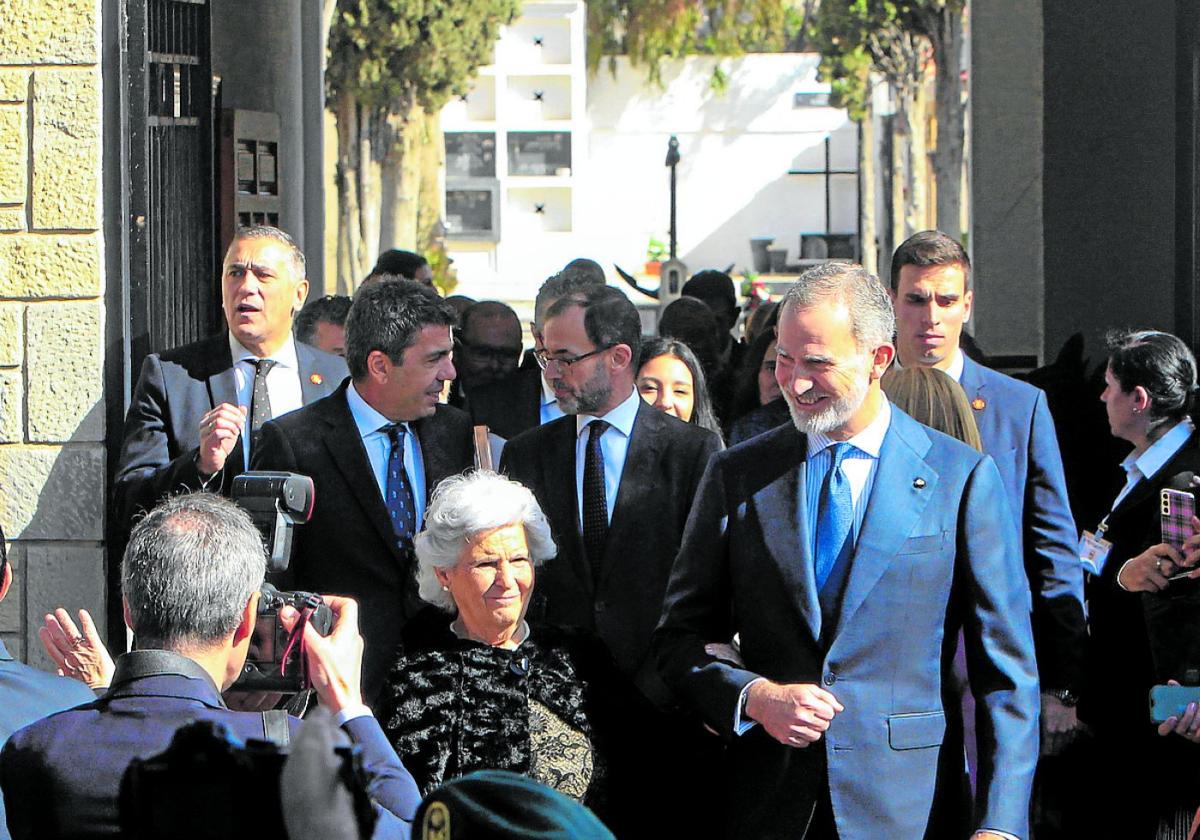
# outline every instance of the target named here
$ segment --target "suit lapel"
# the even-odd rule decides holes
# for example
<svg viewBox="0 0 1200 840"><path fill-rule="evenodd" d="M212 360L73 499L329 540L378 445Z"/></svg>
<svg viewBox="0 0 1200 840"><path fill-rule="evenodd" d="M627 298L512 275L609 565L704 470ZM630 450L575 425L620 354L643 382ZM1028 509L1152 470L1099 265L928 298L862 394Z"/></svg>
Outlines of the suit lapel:
<svg viewBox="0 0 1200 840"><path fill-rule="evenodd" d="M437 412L433 416L417 420L411 424L420 444L425 481L424 498L427 506L433 490L440 482L450 474L452 468L449 462L447 448L443 443L442 426L437 421Z"/></svg>
<svg viewBox="0 0 1200 840"><path fill-rule="evenodd" d="M327 395L331 386L336 383L325 383L322 375L315 370L316 359L312 350L302 342L296 341L295 343L303 404L307 405Z"/></svg>
<svg viewBox="0 0 1200 840"><path fill-rule="evenodd" d="M937 492L938 475L923 458L931 443L918 425L893 406L891 424L881 447L879 461L860 534L856 543L840 605L834 639L851 620L918 523L927 505Z"/></svg>
<svg viewBox="0 0 1200 840"><path fill-rule="evenodd" d="M988 407L987 383L982 374L982 367L964 355L964 364L959 383L966 395L982 436L985 427L989 426L995 410Z"/></svg>
<svg viewBox="0 0 1200 840"><path fill-rule="evenodd" d="M783 580L785 592L789 593L800 614L816 641L821 635L821 611L817 593L807 516L806 478L808 463L806 458L807 440L803 434L788 435L795 448L793 452L779 452L780 459L790 461L781 476L753 495L754 504L765 543Z"/></svg>
<svg viewBox="0 0 1200 840"><path fill-rule="evenodd" d="M334 463L342 474L351 491L379 535L388 546L397 560L401 560L396 537L371 465L357 427L346 401L344 385L322 405L327 407L326 424L323 440Z"/></svg>
<svg viewBox="0 0 1200 840"><path fill-rule="evenodd" d="M660 474L659 465L663 449L662 438L665 415L642 400L639 405L619 483L610 526L607 536L600 575L601 590L615 565L619 565L620 558L632 555L627 546L637 544L637 533L641 525L638 513L659 508L646 499L646 494L653 491L652 477Z"/></svg>
<svg viewBox="0 0 1200 840"><path fill-rule="evenodd" d="M1123 515L1125 511L1133 509L1148 497L1158 493L1165 484L1165 479L1180 471L1179 465L1186 457L1191 449L1196 447L1197 433L1193 432L1186 443L1172 456L1170 460L1153 475L1143 478L1130 492L1113 511L1112 516Z"/></svg>
<svg viewBox="0 0 1200 840"><path fill-rule="evenodd" d="M216 361L207 378L211 407L226 403L238 405L236 376L227 334L222 332L214 341L212 349ZM236 463L238 468L235 474L245 471L247 467L245 463L243 442L240 436L234 449Z"/></svg>
<svg viewBox="0 0 1200 840"><path fill-rule="evenodd" d="M546 498L542 500L548 519L559 526L555 538L560 544L559 559L569 558L571 574L575 576L590 596L594 594L595 587L589 563L585 553L580 530L579 509L575 461L576 449L576 419L573 414L554 421L553 435L541 452L542 484L546 489ZM563 551L564 543L570 542L570 551Z"/></svg>

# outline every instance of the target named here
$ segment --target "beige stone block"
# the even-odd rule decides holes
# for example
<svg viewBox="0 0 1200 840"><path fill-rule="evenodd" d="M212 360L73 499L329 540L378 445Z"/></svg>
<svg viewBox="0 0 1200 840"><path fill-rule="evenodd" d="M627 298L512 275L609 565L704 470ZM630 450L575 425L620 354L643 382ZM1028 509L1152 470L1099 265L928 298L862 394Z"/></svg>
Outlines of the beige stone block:
<svg viewBox="0 0 1200 840"><path fill-rule="evenodd" d="M33 95L33 170L31 202L33 228L47 230L92 230L99 227L100 182L100 78L98 72L91 70L40 70L34 73Z"/></svg>
<svg viewBox="0 0 1200 840"><path fill-rule="evenodd" d="M28 153L26 137L26 109L22 106L0 106L0 204L19 204L25 200L27 189L27 163Z"/></svg>
<svg viewBox="0 0 1200 840"><path fill-rule="evenodd" d="M105 633L105 578L103 549L99 547L84 547L34 543L26 547L25 570L25 624L30 630L28 647L30 664L45 668L51 663L36 638L36 627L41 625L44 615L59 606L66 607L74 615L79 608L86 608L95 620L102 637Z"/></svg>
<svg viewBox="0 0 1200 840"><path fill-rule="evenodd" d="M0 236L0 298L70 298L99 297L102 286L100 242L98 234L78 235L53 235L13 234Z"/></svg>
<svg viewBox="0 0 1200 840"><path fill-rule="evenodd" d="M103 446L98 444L66 447L0 446L0 526L8 538L85 540L100 541L103 535L105 488L105 463Z"/></svg>
<svg viewBox="0 0 1200 840"><path fill-rule="evenodd" d="M100 3L96 0L0 0L0 51L0 64L80 64L97 63L99 59L99 33Z"/></svg>
<svg viewBox="0 0 1200 840"><path fill-rule="evenodd" d="M13 570L13 583L6 597L0 603L0 634L7 633L21 633L24 628L24 587L22 574L24 567L24 557L25 547L20 542L8 544L8 561Z"/></svg>
<svg viewBox="0 0 1200 840"><path fill-rule="evenodd" d="M0 206L0 232L12 232L23 231L25 228L25 209L21 206Z"/></svg>
<svg viewBox="0 0 1200 840"><path fill-rule="evenodd" d="M27 438L32 443L103 441L102 309L98 302L33 303L26 310Z"/></svg>
<svg viewBox="0 0 1200 840"><path fill-rule="evenodd" d="M0 443L22 443L23 395L23 382L20 370L0 370Z"/></svg>
<svg viewBox="0 0 1200 840"><path fill-rule="evenodd" d="M26 101L28 94L29 72L21 69L0 69L0 103L22 103ZM1 6L4 0L0 0Z"/></svg>
<svg viewBox="0 0 1200 840"><path fill-rule="evenodd" d="M11 367L21 367L23 360L23 316L25 308L23 304L0 303L0 368Z"/></svg>

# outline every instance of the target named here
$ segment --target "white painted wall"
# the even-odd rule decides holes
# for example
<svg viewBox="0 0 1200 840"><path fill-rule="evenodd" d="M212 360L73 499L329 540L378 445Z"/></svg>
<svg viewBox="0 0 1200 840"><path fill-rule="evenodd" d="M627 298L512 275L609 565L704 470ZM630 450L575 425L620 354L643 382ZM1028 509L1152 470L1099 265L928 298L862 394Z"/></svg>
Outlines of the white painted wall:
<svg viewBox="0 0 1200 840"><path fill-rule="evenodd" d="M833 168L855 169L855 129L843 111L825 107L794 107L793 94L829 91L816 77L818 57L812 54L752 55L721 63L730 81L723 94L710 86L715 59L689 58L663 64L664 90L648 85L644 70L618 58L615 77L605 66L587 81L587 105L582 135L575 138L570 192L572 231L548 233L507 224L502 216L500 241L491 245L451 243L460 279L459 292L473 296L529 300L544 279L573 257L588 256L604 264L613 283L619 283L613 262L632 272L641 270L650 236L666 241L669 218L668 170L664 164L670 134L678 136L682 161L678 169L679 254L691 271L734 264L739 271L751 266L750 237L775 236L775 247L787 247L791 263L799 258L799 234L825 232L824 178L786 174L790 168L819 169L824 165L824 138L835 134ZM847 176L835 179L830 228L835 233L855 233L857 228L856 178ZM500 205L506 208L519 179L508 179Z"/></svg>

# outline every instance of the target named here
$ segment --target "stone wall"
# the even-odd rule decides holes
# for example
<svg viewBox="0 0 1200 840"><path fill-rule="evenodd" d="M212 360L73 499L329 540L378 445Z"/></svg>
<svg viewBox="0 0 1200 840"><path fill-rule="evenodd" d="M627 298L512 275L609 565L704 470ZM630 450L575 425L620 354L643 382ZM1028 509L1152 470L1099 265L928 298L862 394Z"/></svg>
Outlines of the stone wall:
<svg viewBox="0 0 1200 840"><path fill-rule="evenodd" d="M103 290L101 219L101 135L100 0L0 0L0 523L7 538L17 581L0 608L0 635L14 656L45 664L35 633L44 613L58 604L89 607L104 632L104 517Z"/></svg>

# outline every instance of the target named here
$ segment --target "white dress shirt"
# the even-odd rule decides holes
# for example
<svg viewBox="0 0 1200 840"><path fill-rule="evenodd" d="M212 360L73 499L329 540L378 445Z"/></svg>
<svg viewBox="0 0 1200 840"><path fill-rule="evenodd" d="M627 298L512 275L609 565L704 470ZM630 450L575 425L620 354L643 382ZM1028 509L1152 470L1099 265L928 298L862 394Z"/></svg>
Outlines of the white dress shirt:
<svg viewBox="0 0 1200 840"><path fill-rule="evenodd" d="M1140 481L1153 475L1169 462L1183 447L1195 431L1192 419L1185 417L1140 454L1132 452L1120 463L1127 475L1127 481L1112 504L1114 510Z"/></svg>
<svg viewBox="0 0 1200 840"><path fill-rule="evenodd" d="M273 419L303 407L303 398L297 354L294 340L290 335L284 345L275 353L265 357L277 362L268 373L266 379ZM239 343L230 331L228 336L235 377L237 405L246 408L246 425L243 429L242 438L243 456L247 465L250 461L250 442L249 427L254 378L256 371L255 361L260 358Z"/></svg>
<svg viewBox="0 0 1200 840"><path fill-rule="evenodd" d="M386 471L391 448L391 439L385 428L392 422L366 402L351 382L346 391L347 402L369 460L375 482L383 499L386 492ZM402 424L407 431L404 437L404 467L413 495L415 506L415 521L418 532L422 526L426 501L424 469L420 444L410 424L406 422Z"/></svg>
<svg viewBox="0 0 1200 840"><path fill-rule="evenodd" d="M610 424L610 428L605 431L599 440L604 463L607 515L610 524L631 437L639 406L643 400L634 388L629 397L607 414L600 417L580 414L576 416L577 434L575 467L577 496L577 507L582 527L583 485L585 461L589 434L586 429L593 420L602 419Z"/></svg>

